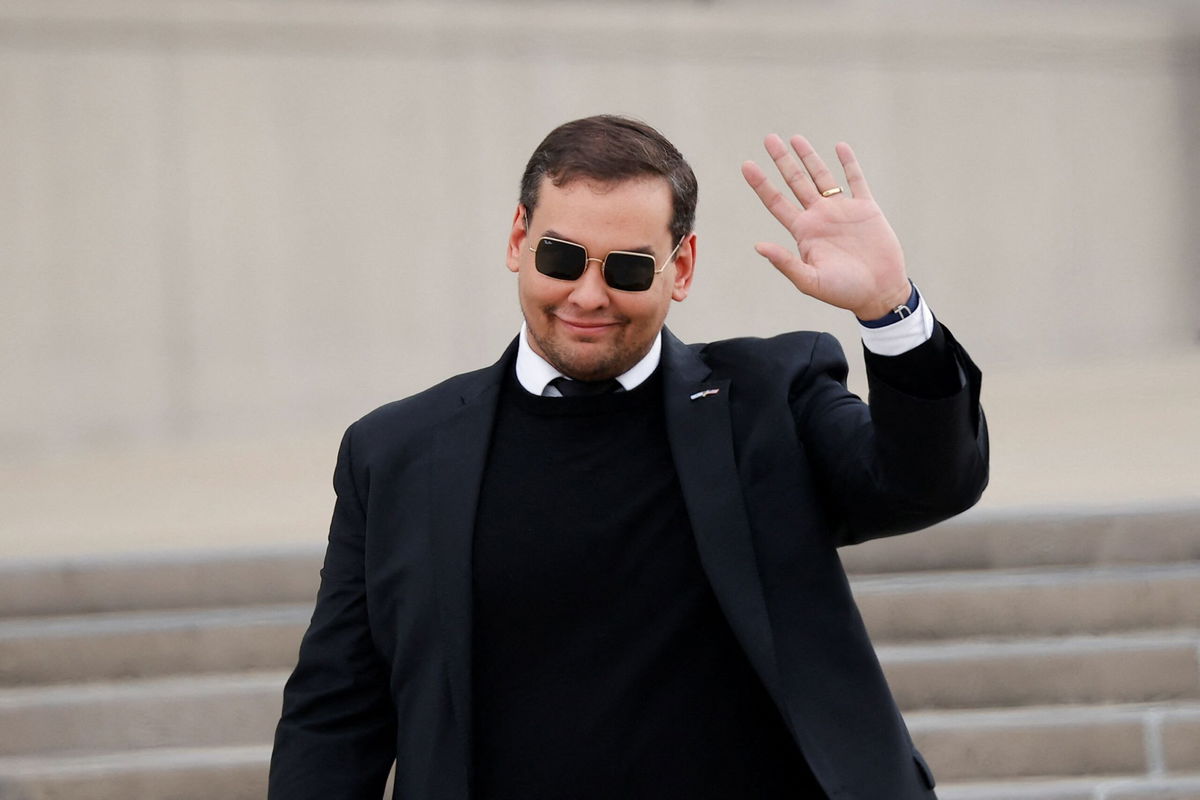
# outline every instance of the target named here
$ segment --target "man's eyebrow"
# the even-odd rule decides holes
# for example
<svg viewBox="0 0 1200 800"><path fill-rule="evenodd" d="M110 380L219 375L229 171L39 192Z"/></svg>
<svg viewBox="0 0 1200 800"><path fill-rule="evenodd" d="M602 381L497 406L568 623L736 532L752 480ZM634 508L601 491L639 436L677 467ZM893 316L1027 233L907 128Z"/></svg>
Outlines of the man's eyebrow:
<svg viewBox="0 0 1200 800"><path fill-rule="evenodd" d="M655 257L653 247L646 245L626 248L616 248L622 252L629 252L649 255ZM541 237L548 237L557 239L574 244L580 244L564 235L559 233L552 229L547 229L541 235Z"/></svg>

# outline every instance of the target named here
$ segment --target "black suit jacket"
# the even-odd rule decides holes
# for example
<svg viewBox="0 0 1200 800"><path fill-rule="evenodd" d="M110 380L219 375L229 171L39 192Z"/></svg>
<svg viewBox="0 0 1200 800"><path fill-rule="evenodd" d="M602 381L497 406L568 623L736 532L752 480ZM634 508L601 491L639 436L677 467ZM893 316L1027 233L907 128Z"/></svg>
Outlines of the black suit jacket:
<svg viewBox="0 0 1200 800"><path fill-rule="evenodd" d="M703 567L728 622L829 796L862 800L931 799L933 780L911 741L885 682L836 553L836 547L925 527L973 505L987 481L987 437L978 401L979 372L946 331L945 337L965 376L960 389L940 399L919 399L892 388L868 367L870 407L843 386L848 366L835 339L815 332L686 346L665 330L662 363L668 437ZM471 546L477 501L501 383L515 356L515 342L497 363L378 409L352 425L343 438L334 477L337 498L316 608L287 687L271 765L270 796L273 800L379 798L393 757L397 760L395 797L404 800L468 800L471 781Z"/></svg>

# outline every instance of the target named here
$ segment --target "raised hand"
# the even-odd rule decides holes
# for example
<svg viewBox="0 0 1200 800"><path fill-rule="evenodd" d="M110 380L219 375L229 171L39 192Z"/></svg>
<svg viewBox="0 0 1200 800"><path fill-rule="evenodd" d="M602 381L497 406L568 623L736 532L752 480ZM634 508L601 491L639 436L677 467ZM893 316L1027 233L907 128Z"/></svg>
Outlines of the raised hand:
<svg viewBox="0 0 1200 800"><path fill-rule="evenodd" d="M881 317L908 299L910 292L902 249L895 234L871 194L861 169L849 144L840 143L835 147L849 186L849 193L840 190L838 181L806 138L798 135L791 138L791 150L773 133L763 142L798 204L774 187L762 169L753 160L742 164L742 174L771 214L786 228L796 243L796 252L775 243L760 242L754 247L804 293L829 304L849 310L865 321Z"/></svg>

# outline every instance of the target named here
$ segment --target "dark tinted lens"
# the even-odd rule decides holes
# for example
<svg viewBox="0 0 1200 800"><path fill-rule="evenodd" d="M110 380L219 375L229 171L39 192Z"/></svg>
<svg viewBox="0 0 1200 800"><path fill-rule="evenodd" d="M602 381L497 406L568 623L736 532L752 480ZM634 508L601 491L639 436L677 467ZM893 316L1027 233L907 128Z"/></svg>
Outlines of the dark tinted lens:
<svg viewBox="0 0 1200 800"><path fill-rule="evenodd" d="M576 280L582 275L586 262L586 251L582 246L549 238L544 238L539 241L535 255L535 268L546 276L562 280Z"/></svg>
<svg viewBox="0 0 1200 800"><path fill-rule="evenodd" d="M606 282L613 288L625 291L646 291L652 284L655 273L655 261L650 255L614 252L609 254L604 263L604 271Z"/></svg>

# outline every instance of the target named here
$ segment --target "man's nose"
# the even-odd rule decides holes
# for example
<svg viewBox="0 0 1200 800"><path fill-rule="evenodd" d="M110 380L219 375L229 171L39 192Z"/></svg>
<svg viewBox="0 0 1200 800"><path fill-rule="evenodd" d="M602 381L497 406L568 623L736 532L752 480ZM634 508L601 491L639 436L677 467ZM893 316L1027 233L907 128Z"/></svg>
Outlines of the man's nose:
<svg viewBox="0 0 1200 800"><path fill-rule="evenodd" d="M608 288L604 280L602 269L602 263L600 259L589 258L583 273L575 282L570 298L571 302L581 308L600 308L606 306L609 301Z"/></svg>

